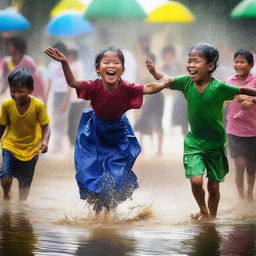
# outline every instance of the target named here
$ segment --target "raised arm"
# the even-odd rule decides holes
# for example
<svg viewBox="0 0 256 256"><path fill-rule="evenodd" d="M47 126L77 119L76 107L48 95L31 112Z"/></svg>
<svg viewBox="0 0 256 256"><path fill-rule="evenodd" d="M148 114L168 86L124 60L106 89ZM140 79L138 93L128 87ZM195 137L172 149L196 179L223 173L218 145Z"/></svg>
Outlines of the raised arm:
<svg viewBox="0 0 256 256"><path fill-rule="evenodd" d="M55 48L53 48L49 47L44 50L44 54L45 53L50 57L57 61L61 62L63 70L68 86L75 88L79 88L81 86L81 82L75 79L75 78L71 70L68 62L66 56Z"/></svg>
<svg viewBox="0 0 256 256"><path fill-rule="evenodd" d="M155 65L152 60L148 55L146 58L146 66L148 70L156 80L165 79L170 79L171 77L164 73L158 70L156 70Z"/></svg>

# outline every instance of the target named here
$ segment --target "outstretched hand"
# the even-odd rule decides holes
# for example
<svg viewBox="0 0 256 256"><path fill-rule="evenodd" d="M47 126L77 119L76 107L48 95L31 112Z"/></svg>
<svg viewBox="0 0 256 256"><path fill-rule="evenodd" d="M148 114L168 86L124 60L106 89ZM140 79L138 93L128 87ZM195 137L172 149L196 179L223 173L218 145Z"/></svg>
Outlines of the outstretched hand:
<svg viewBox="0 0 256 256"><path fill-rule="evenodd" d="M167 79L163 79L164 85L165 88L169 88L171 84L173 81L173 79L169 78Z"/></svg>
<svg viewBox="0 0 256 256"><path fill-rule="evenodd" d="M58 50L59 49L48 47L50 48L46 48L44 51L44 53L48 55L50 57L56 60L57 61L63 62L67 61L67 57L62 53Z"/></svg>
<svg viewBox="0 0 256 256"><path fill-rule="evenodd" d="M155 71L155 64L154 64L152 59L148 56L147 56L145 61L147 69L148 69L150 73L154 73Z"/></svg>

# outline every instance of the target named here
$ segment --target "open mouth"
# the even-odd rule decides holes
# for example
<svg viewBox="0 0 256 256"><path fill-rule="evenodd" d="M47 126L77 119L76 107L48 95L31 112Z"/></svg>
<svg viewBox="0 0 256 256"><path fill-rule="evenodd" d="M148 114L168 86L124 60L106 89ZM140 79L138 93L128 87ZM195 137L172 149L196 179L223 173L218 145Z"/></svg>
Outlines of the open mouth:
<svg viewBox="0 0 256 256"><path fill-rule="evenodd" d="M113 76L117 73L116 72L111 70L106 72L108 74L106 75Z"/></svg>
<svg viewBox="0 0 256 256"><path fill-rule="evenodd" d="M189 70L189 72L191 75L195 75L197 72L198 71L193 70Z"/></svg>

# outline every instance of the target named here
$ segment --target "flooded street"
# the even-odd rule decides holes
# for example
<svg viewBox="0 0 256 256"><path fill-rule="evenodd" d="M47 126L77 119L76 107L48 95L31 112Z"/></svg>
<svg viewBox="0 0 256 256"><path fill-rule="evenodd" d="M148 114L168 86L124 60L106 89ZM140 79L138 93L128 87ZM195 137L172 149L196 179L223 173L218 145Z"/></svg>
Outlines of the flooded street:
<svg viewBox="0 0 256 256"><path fill-rule="evenodd" d="M116 212L111 214L108 218L96 222L91 211L83 201L79 200L78 192L75 181L72 157L60 158L51 158L43 155L39 161L28 201L24 203L17 202L17 183L14 182L12 191L13 199L10 204L2 202L0 221L0 255L57 255L108 255L112 256L133 255L256 255L255 240L256 228L255 224L256 216L256 205L237 199L232 173L229 174L226 180L221 186L221 199L218 219L214 221L196 222L190 220L190 213L197 211L196 205L192 197L188 180L184 179L184 174L180 159L157 159L149 161L148 157L144 156L140 157L134 168L138 176L140 187L134 194L133 200L128 200L119 206Z"/></svg>

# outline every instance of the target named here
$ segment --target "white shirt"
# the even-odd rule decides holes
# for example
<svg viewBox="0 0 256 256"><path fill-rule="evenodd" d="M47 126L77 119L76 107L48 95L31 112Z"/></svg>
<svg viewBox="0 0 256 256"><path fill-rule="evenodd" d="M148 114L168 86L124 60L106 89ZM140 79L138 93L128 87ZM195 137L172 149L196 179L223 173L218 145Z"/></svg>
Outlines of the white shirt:
<svg viewBox="0 0 256 256"><path fill-rule="evenodd" d="M51 90L55 93L64 93L68 91L68 86L63 72L61 63L56 61L51 61L48 66L47 71L47 80L50 81L51 85Z"/></svg>

